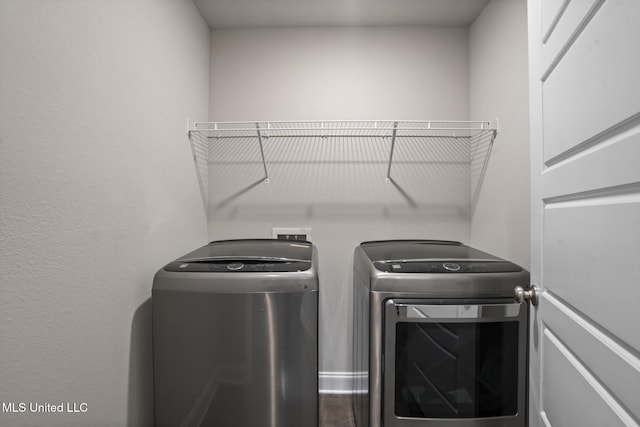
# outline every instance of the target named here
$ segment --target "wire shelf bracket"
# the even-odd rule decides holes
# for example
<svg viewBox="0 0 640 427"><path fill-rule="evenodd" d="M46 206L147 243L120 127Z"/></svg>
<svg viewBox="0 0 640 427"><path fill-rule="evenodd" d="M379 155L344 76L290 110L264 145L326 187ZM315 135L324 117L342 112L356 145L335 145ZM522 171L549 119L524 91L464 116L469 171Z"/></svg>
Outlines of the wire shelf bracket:
<svg viewBox="0 0 640 427"><path fill-rule="evenodd" d="M259 122L256 122L256 127L257 137L260 149L261 156L265 177L264 175L264 180L265 184L270 182L267 168L264 153L264 149L261 131Z"/></svg>

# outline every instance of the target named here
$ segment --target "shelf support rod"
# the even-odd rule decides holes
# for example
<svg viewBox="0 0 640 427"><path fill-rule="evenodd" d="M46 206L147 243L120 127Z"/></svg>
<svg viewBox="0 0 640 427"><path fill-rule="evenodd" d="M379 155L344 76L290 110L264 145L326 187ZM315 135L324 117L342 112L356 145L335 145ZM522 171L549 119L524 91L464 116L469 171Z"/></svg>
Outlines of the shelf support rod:
<svg viewBox="0 0 640 427"><path fill-rule="evenodd" d="M256 128L258 140L259 145L261 154L262 161L265 175L264 181L265 183L269 183L270 182L267 169L263 146L262 137L260 128L260 124L256 121Z"/></svg>
<svg viewBox="0 0 640 427"><path fill-rule="evenodd" d="M391 177L390 175L393 156L395 145L397 130L398 122L396 121L393 126L392 135L390 154L389 158L387 174L386 179L386 183L390 183L391 181Z"/></svg>

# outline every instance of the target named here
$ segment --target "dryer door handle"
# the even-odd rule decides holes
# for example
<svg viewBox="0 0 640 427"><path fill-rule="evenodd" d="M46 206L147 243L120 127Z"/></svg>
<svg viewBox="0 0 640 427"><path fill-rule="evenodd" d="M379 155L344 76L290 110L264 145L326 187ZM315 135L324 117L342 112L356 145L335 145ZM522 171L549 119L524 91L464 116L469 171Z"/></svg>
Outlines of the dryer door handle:
<svg viewBox="0 0 640 427"><path fill-rule="evenodd" d="M428 322L431 320L436 321L440 321L444 319L485 319L489 318L500 319L519 316L521 306L518 304L470 304L450 305L436 304L432 305L428 304L395 304L397 317L400 319L410 319Z"/></svg>

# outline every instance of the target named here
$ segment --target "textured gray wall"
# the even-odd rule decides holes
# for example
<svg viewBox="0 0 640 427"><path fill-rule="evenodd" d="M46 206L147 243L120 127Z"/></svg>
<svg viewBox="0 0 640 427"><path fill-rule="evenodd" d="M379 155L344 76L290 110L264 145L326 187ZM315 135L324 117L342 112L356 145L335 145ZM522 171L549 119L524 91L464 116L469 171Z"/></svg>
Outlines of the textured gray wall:
<svg viewBox="0 0 640 427"><path fill-rule="evenodd" d="M64 1L4 0L0 2L0 218L0 400L4 403L87 404L86 413L0 413L0 425L95 426L143 426L152 424L150 297L154 272L165 263L206 241L205 215L185 129L186 117L206 117L208 109L209 53L209 30L191 3L171 0L103 1L68 0Z"/></svg>

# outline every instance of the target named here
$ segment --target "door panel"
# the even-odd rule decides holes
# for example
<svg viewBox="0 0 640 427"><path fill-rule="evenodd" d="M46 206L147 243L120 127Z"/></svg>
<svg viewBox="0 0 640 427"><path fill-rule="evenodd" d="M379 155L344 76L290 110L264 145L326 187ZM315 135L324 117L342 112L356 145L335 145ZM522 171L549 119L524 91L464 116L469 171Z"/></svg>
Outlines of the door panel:
<svg viewBox="0 0 640 427"><path fill-rule="evenodd" d="M628 409L635 418L640 419L640 364L631 352L613 336L588 320L582 317L564 302L547 292L544 297L545 304L541 304L539 315L544 318L546 330L554 334L584 365L589 367L592 376L620 399L620 404Z"/></svg>
<svg viewBox="0 0 640 427"><path fill-rule="evenodd" d="M567 153L604 131L611 129L638 114L638 94L640 90L640 80L638 76L638 53L636 41L640 39L640 29L636 19L640 14L640 2L632 0L611 0L604 2L543 83L544 158L548 165L550 160ZM549 71L544 68L536 71L535 75L542 76Z"/></svg>
<svg viewBox="0 0 640 427"><path fill-rule="evenodd" d="M545 364L543 370L543 379L546 393L543 393L542 412L548 425L573 427L574 426L609 426L613 427L634 425L632 419L620 406L616 401L591 374L586 366L581 363L571 352L549 329L545 329L543 347ZM557 403L563 401L563 406Z"/></svg>
<svg viewBox="0 0 640 427"><path fill-rule="evenodd" d="M628 254L640 253L640 234L638 230L640 219L640 193L631 195L609 196L549 204L545 206L543 240L545 247L543 258L544 284L553 293L611 333L636 348L640 348L640 334L637 329L640 324L640 312L637 308L640 300L640 287L637 282L640 277L640 262L628 259Z"/></svg>
<svg viewBox="0 0 640 427"><path fill-rule="evenodd" d="M638 332L640 289L640 94L640 52L636 46L640 36L637 18L640 14L640 2L636 0L568 0L559 5L554 15L547 10L547 0L529 0L529 17L532 203L532 280L541 290L540 304L533 310L532 349L530 356L530 426L640 426L640 336Z"/></svg>
<svg viewBox="0 0 640 427"><path fill-rule="evenodd" d="M607 138L605 142L591 148L553 167L545 169L545 173L541 176L541 180L545 183L542 198L548 201L568 195L572 195L584 193L600 188L615 190L629 185L629 183L640 182L640 168L637 163L640 158L640 127L633 127L627 131L617 134L615 138ZM627 188L628 192L634 192L632 188Z"/></svg>

